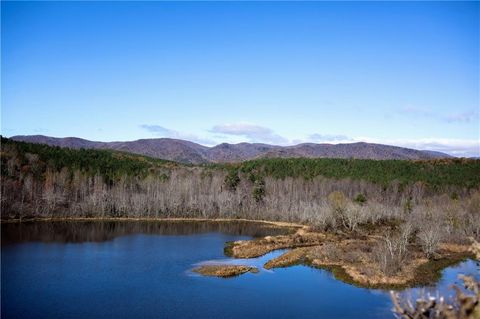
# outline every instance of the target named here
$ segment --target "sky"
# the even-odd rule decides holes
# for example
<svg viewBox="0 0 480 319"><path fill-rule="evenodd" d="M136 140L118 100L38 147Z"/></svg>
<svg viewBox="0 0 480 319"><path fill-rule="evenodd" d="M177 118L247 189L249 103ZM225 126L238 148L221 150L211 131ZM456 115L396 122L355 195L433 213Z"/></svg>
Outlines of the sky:
<svg viewBox="0 0 480 319"><path fill-rule="evenodd" d="M118 141L165 137L185 139L205 145L222 143L255 142L289 145L306 142L325 143L347 143L361 141L440 151L459 156L480 156L480 2L92 2L17 2L1 1L1 134L5 136L39 134L60 137L74 136L99 141Z"/></svg>

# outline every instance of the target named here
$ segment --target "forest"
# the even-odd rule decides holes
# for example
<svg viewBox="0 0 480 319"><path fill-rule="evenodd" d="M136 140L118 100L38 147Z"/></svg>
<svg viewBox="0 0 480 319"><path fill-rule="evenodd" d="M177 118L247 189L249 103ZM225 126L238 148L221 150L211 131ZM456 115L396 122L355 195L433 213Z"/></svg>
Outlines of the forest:
<svg viewBox="0 0 480 319"><path fill-rule="evenodd" d="M433 249L439 241L465 242L468 237L480 238L480 160L466 159L451 159L420 161L337 159L260 159L233 164L187 165L116 151L60 148L14 141L1 137L1 197L2 220L53 217L59 218L80 217L148 217L157 218L176 217L223 218L241 218L297 222L312 225L319 229L352 232L378 225L412 224Z"/></svg>

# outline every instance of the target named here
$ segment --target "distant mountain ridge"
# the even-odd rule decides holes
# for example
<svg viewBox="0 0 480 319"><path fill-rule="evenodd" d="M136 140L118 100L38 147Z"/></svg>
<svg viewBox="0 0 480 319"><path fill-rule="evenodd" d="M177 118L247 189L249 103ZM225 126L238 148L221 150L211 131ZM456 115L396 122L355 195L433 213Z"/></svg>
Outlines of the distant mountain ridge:
<svg viewBox="0 0 480 319"><path fill-rule="evenodd" d="M73 137L59 138L40 135L27 135L25 136L12 136L11 139L24 142L44 144L61 147L95 149L109 149L139 154L157 158L192 164L229 162L236 162L264 157L280 157L284 158L293 157L320 158L350 158L384 160L390 159L420 160L424 159L449 158L453 156L439 152L418 150L394 146L361 142L344 144L324 144L306 143L290 146L280 146L258 143L244 143L232 144L224 143L211 147L205 146L185 140L166 138L142 139L133 141L115 142L99 142Z"/></svg>

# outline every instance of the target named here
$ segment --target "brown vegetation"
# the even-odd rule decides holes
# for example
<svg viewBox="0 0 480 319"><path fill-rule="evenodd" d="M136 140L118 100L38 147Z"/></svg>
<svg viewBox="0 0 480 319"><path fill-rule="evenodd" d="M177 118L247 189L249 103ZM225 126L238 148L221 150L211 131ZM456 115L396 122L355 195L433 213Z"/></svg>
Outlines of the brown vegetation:
<svg viewBox="0 0 480 319"><path fill-rule="evenodd" d="M476 319L480 318L480 283L471 276L458 275L463 282L466 291L462 291L457 285L451 285L457 294L453 300L447 300L443 297L438 298L424 295L419 298L414 302L406 298L402 298L399 293L391 292L391 298L394 306L393 311L397 318L406 319L416 318L435 319ZM472 239L473 243L470 249L477 259L480 259L480 244L476 241Z"/></svg>
<svg viewBox="0 0 480 319"><path fill-rule="evenodd" d="M441 244L435 254L436 260L445 261L440 263L429 259L423 251L421 245L415 243L412 226L403 223L399 228L385 236L374 234L366 236L354 236L346 234L327 234L312 230L308 227L299 228L296 233L288 235L270 236L259 239L233 242L227 245L226 252L233 257L242 258L251 258L260 256L277 249L291 249L280 256L269 261L263 267L267 269L302 264L323 268L336 269L338 274L341 269L341 279L363 287L398 288L419 284L429 283L437 278L437 273L442 269L442 265L447 266L452 261L472 256L468 245L452 244Z"/></svg>
<svg viewBox="0 0 480 319"><path fill-rule="evenodd" d="M301 174L309 169L301 169L298 176L279 177L256 171L256 166L252 171L230 170L224 168L183 166L166 163L147 170L147 175L127 173L147 159L123 161L125 172L102 166L97 168L104 173L77 168L76 163L62 164L62 156L58 159L60 167L54 168L34 153L19 153L14 144L2 145L1 157L2 161L1 206L2 220L38 218L118 217L143 218L242 218L292 222L313 225L318 228L332 232L364 232L383 225L406 222L415 226L413 232L427 255L432 255L440 242L463 243L468 236L480 238L480 193L478 189L452 185L444 185L438 191L422 182L401 183L394 180L386 184L370 182L362 179L332 178L316 175L307 178ZM107 164L113 159L105 155ZM295 163L291 171L297 172Z"/></svg>
<svg viewBox="0 0 480 319"><path fill-rule="evenodd" d="M202 275L207 276L212 276L225 278L237 276L248 272L252 272L254 273L259 271L256 267L241 265L204 265L193 269L193 271Z"/></svg>
<svg viewBox="0 0 480 319"><path fill-rule="evenodd" d="M480 196L478 172L480 161L454 159L450 161L414 163L403 161L314 160L298 159L284 160L274 159L219 166L188 166L171 163L158 163L148 158L132 159L133 155L94 151L69 151L3 141L1 153L2 166L1 201L2 220L24 220L34 218L144 218L157 219L172 218L268 220L303 224L311 227L300 227L295 234L272 236L254 240L230 243L225 250L227 254L241 258L256 257L278 249L306 248L278 258L271 266L300 262L322 267L338 267L354 281L363 285L400 285L414 282L415 272L433 261L463 254L469 237L480 239Z"/></svg>
<svg viewBox="0 0 480 319"><path fill-rule="evenodd" d="M313 246L318 245L325 240L326 235L318 232L307 232L301 229L295 233L290 235L270 236L254 240L246 240L236 241L228 244L227 249L227 254L236 258L251 258L258 257L275 250L300 247Z"/></svg>
<svg viewBox="0 0 480 319"><path fill-rule="evenodd" d="M295 248L295 249L288 251L280 256L271 260L266 263L265 262L264 268L267 269L286 267L298 264L302 262L305 257L308 250L308 248Z"/></svg>

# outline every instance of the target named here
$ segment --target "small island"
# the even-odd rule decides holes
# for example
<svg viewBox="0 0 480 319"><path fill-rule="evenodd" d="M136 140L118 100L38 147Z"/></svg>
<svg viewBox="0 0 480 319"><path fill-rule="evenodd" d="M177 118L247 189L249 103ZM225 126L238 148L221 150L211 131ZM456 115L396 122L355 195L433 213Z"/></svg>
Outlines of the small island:
<svg viewBox="0 0 480 319"><path fill-rule="evenodd" d="M203 265L193 269L193 273L194 272L198 273L204 276L212 276L226 278L238 276L248 272L257 273L258 269L252 266L238 265L214 264L216 265Z"/></svg>

